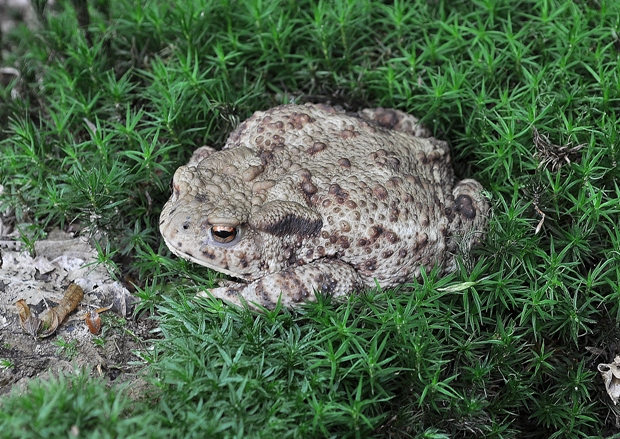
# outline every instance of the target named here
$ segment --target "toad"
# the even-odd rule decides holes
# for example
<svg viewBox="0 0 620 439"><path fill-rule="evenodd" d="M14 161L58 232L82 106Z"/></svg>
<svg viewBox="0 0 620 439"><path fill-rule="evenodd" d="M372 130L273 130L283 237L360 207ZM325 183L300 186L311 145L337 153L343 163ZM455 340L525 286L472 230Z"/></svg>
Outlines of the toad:
<svg viewBox="0 0 620 439"><path fill-rule="evenodd" d="M288 308L315 299L317 292L339 296L377 286L394 287L419 277L422 270L438 266L443 274L455 270L457 252L468 252L480 241L487 223L489 204L482 193L483 187L472 178L456 182L447 143L433 138L415 117L397 110L377 108L351 113L324 105L282 105L255 113L232 133L221 151L206 147L199 148L188 163L177 170L172 181L172 195L160 214L160 230L166 244L177 256L236 278L208 290L211 295L234 304L273 309L279 301Z"/></svg>

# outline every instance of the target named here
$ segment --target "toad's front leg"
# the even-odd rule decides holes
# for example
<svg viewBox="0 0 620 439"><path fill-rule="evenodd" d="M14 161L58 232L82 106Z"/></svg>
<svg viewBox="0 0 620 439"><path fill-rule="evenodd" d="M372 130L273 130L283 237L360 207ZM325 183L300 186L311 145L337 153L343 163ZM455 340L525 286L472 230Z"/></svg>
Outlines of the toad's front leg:
<svg viewBox="0 0 620 439"><path fill-rule="evenodd" d="M364 284L355 270L350 266L342 262L332 260L316 261L306 265L295 267L290 267L280 272L268 275L251 283L236 283L208 290L212 296L241 307L244 300L250 307L255 308L259 305L267 309L274 309L279 299L283 306L290 308L294 307L304 302L316 300L315 291L332 295L338 297L362 288ZM203 297L209 297L208 293L202 292L197 295Z"/></svg>

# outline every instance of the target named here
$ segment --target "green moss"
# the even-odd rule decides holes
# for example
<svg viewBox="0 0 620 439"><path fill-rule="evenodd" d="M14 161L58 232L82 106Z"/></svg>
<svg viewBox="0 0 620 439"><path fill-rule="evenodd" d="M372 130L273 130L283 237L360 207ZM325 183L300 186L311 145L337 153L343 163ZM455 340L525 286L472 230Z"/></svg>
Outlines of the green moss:
<svg viewBox="0 0 620 439"><path fill-rule="evenodd" d="M14 212L19 223L34 222L39 231L74 221L109 238L100 249L100 261L114 268L120 254L134 258L129 269L146 282L141 306L157 312L164 337L150 361L160 396L149 405L119 416L139 427L148 413L173 437L582 437L611 434L617 429L595 366L616 356L620 315L619 152L616 116L620 101L618 58L620 14L619 2L510 1L343 1L187 1L174 3L113 0L90 3L87 23L64 1L47 10L33 30L22 27L4 36L5 64L18 68L22 79L0 90L0 158L1 210ZM209 302L191 302L185 298L198 287L212 284L213 274L170 257L157 234L158 217L172 172L201 144L220 146L235 125L256 110L290 101L329 101L353 109L368 106L392 106L418 115L439 137L450 141L459 176L474 176L487 187L494 209L488 236L477 261L464 261L459 272L447 278L428 277L395 292L368 292L340 305L325 299L298 312L258 316ZM22 428L11 417L33 401L11 397L2 406L4 426ZM600 357L589 353L585 346L601 349ZM66 425L49 418L54 428Z"/></svg>

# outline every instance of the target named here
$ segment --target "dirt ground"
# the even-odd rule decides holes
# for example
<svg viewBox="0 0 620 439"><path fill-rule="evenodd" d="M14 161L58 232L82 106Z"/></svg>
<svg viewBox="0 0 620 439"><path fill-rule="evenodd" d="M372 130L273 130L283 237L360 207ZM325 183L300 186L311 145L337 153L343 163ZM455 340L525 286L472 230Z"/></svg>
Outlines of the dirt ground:
<svg viewBox="0 0 620 439"><path fill-rule="evenodd" d="M0 396L14 388L23 389L29 380L38 377L46 377L50 371L70 372L77 368L87 368L92 374L104 377L111 382L138 381L131 387L140 388L140 374L145 364L140 353L147 352L151 347L148 340L154 338L152 331L157 326L153 320L146 318L136 319L132 317L136 299L122 283L114 280L103 266L94 264L96 252L85 238L75 238L71 234L56 230L50 233L46 240L35 242L33 255L17 240L14 230L7 234L7 226L0 228ZM50 336L44 338L30 325L21 323L17 302L23 300L33 316L41 317L62 302L68 286L73 283L80 286L85 294L75 310L69 313ZM87 312L111 306L110 310L100 312L101 328L97 334L92 334L85 319Z"/></svg>

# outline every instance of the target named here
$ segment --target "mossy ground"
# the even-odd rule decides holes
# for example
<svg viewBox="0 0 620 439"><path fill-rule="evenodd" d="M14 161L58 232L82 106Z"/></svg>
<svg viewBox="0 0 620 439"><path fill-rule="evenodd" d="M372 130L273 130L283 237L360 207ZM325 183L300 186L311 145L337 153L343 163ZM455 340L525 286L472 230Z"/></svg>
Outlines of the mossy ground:
<svg viewBox="0 0 620 439"><path fill-rule="evenodd" d="M0 437L39 437L37 425L49 425L51 437L71 434L72 428L95 437L187 437L410 437L569 438L610 436L617 432L616 418L595 367L619 354L620 320L619 141L616 117L620 107L620 3L616 1L487 0L473 1L205 1L164 2L120 0L77 2L78 10L65 0L48 7L36 1L38 22L3 36L4 64L18 68L21 78L0 89L0 183L3 187L0 210L21 226L27 245L51 228L79 224L85 233L106 237L99 256L113 271L129 271L141 286L142 310L154 313L164 336L148 358L155 392L137 403L82 376L33 385L31 393L2 401ZM437 137L450 141L459 177L473 176L486 186L493 208L488 235L476 259L462 261L460 272L441 279L431 269L424 279L393 291L369 291L337 304L325 298L298 311L259 315L226 307L218 302L188 300L195 291L213 282L214 274L171 257L157 233L158 214L167 197L170 176L198 145L220 146L230 131L253 111L292 101L325 101L354 110L364 107L393 107L418 115Z"/></svg>

